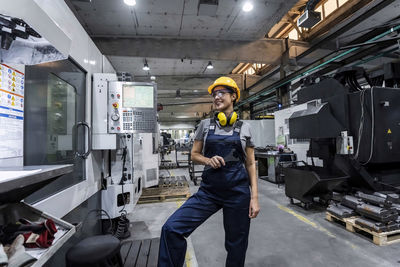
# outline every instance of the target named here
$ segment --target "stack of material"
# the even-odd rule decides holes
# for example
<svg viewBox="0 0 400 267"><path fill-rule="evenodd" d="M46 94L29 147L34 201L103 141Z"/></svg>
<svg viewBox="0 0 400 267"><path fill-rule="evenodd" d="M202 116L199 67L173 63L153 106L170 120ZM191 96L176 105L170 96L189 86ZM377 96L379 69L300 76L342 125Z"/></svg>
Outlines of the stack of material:
<svg viewBox="0 0 400 267"><path fill-rule="evenodd" d="M400 221L399 217L400 207L400 200L399 195L392 193L382 193L376 192L372 194L367 194L362 192L358 192L354 195L356 196L346 195L342 197L340 203L333 203L328 206L327 211L340 218L346 218L357 215L361 215L361 217L355 219L355 224L376 232L378 233L396 230L400 229Z"/></svg>

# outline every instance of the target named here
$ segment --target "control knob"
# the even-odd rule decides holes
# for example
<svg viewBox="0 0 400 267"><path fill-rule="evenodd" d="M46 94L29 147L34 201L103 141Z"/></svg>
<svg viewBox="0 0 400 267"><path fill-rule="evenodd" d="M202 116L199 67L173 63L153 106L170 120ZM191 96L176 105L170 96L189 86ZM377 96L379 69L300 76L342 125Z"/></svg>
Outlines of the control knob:
<svg viewBox="0 0 400 267"><path fill-rule="evenodd" d="M118 121L120 116L119 115L118 113L115 113L111 115L111 119L114 121Z"/></svg>

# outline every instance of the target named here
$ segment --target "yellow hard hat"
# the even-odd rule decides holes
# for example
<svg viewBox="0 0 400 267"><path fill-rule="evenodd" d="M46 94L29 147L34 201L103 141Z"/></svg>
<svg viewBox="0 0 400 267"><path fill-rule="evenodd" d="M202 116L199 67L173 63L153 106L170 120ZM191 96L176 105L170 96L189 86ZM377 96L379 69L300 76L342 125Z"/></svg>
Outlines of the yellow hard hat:
<svg viewBox="0 0 400 267"><path fill-rule="evenodd" d="M226 86L235 90L236 90L237 97L236 101L238 101L240 98L240 90L236 83L232 78L223 76L215 80L213 84L208 87L208 90L209 94L212 94L213 89L218 86Z"/></svg>

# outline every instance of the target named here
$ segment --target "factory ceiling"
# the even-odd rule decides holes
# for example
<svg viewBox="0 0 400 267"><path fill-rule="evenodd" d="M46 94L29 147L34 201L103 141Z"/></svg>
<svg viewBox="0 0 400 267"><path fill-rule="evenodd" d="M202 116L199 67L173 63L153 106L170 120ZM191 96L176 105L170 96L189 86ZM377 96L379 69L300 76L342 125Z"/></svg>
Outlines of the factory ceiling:
<svg viewBox="0 0 400 267"><path fill-rule="evenodd" d="M90 1L74 0L65 0L90 36L109 59L117 71L123 71L131 73L136 80L149 80L150 76L155 75L159 93L159 103L169 103L180 100L176 98L176 90L180 88L182 97L186 98L194 95L201 94L202 99L192 99L200 101L211 100L205 93L206 88L218 75L227 75L241 62L276 62L285 50L284 41L275 39L269 40L264 38L268 32L292 7L299 0L288 0L284 1L272 0L253 0L254 9L247 13L242 10L243 0L231 0L206 1L200 0L136 0L136 5L132 7L127 6L123 0L94 0ZM159 117L166 113L169 120L179 117L178 120L187 119L198 119L197 115L191 118L193 106L186 105L166 107ZM210 104L201 104L197 106L199 114L210 111ZM301 41L291 45L302 48L307 45ZM141 69L146 60L150 68L149 72ZM202 2L219 3L214 6L203 6ZM243 85L243 79L237 76L239 87ZM210 70L206 68L210 60L214 68ZM175 114L189 112L187 117ZM183 78L185 83L181 84Z"/></svg>
<svg viewBox="0 0 400 267"><path fill-rule="evenodd" d="M270 88L282 77L301 70L311 64L315 64L320 59L341 53L337 49L346 45L361 43L386 30L384 27L371 28L367 25L396 25L399 16L400 0L344 0L334 1L339 8L329 15L324 14L325 20L309 31L301 35L301 41L285 40L305 6L307 0L253 0L254 9L247 13L242 10L243 0L136 0L135 7L128 7L123 0L65 0L85 29L100 49L109 59L117 71L131 73L136 81L150 81L150 76L155 76L158 87L158 102L164 104L164 110L159 113L161 121L195 121L211 110L211 100L206 91L207 86L218 76L230 74L241 88L249 88L244 97L266 92L276 93ZM398 54L392 47L382 46L393 51L375 59L364 61L372 52L356 55L362 60L361 65L366 67L398 58ZM238 70L252 67L249 63L263 63L262 78L258 83L260 76L243 76ZM334 0L321 0L319 5L327 5ZM338 67L343 64L335 61L328 65ZM214 6L204 6L203 2L218 3ZM142 70L144 63L149 64L150 70ZM266 94L265 99L270 99L276 106L276 101ZM207 69L210 60L214 68ZM349 57L357 56L350 52Z"/></svg>

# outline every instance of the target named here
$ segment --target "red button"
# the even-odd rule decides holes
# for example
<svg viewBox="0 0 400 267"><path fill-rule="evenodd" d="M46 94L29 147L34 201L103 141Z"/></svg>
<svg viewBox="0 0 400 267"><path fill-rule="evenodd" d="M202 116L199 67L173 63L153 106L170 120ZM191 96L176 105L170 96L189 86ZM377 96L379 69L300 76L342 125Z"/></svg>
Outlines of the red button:
<svg viewBox="0 0 400 267"><path fill-rule="evenodd" d="M117 98L120 98L120 94L117 94Z"/></svg>
<svg viewBox="0 0 400 267"><path fill-rule="evenodd" d="M118 103L114 103L111 105L115 108L118 108Z"/></svg>
<svg viewBox="0 0 400 267"><path fill-rule="evenodd" d="M120 129L120 127L117 127L118 132Z"/></svg>

